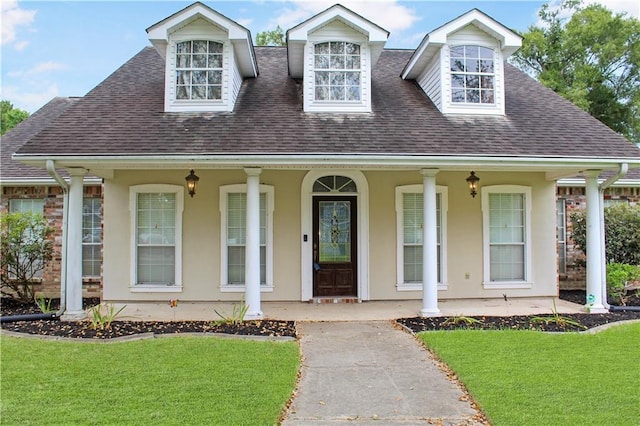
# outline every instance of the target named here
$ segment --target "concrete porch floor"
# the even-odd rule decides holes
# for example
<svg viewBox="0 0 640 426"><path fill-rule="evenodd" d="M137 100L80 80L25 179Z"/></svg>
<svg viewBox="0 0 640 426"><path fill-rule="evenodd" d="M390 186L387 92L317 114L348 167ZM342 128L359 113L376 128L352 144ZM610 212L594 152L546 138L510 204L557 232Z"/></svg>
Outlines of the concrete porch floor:
<svg viewBox="0 0 640 426"><path fill-rule="evenodd" d="M357 321L386 320L419 316L421 300L398 300L396 301L370 301L359 303L326 303L320 304L300 302L261 302L265 319L304 321ZM163 303L150 302L128 303L118 318L124 320L169 321L198 320L220 320L214 309L226 316L232 316L234 302L180 302L172 309L168 301ZM443 300L439 301L440 316L454 316L458 315L471 316L508 316L515 315L548 314L553 313L553 298L516 298L505 301L501 299L473 299ZM558 313L576 313L585 312L583 306L555 298ZM125 304L113 302L115 306L119 307Z"/></svg>

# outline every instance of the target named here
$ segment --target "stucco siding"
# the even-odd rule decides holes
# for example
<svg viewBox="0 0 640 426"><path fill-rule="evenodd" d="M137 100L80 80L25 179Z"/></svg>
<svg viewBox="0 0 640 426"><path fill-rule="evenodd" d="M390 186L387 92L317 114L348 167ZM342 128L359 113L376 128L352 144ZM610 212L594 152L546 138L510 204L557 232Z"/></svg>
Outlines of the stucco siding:
<svg viewBox="0 0 640 426"><path fill-rule="evenodd" d="M200 178L196 195L192 198L185 193L182 230L183 242L182 291L177 293L147 292L132 292L130 287L132 262L131 223L129 207L129 186L153 183L184 185L185 170L173 171L120 171L104 184L104 299L110 301L179 299L189 301L240 300L243 292L221 292L221 238L220 186L246 183L246 174L241 170L196 170ZM532 201L531 221L532 283L531 289L484 289L483 284L483 249L481 197L471 198L465 180L468 172L440 172L436 179L437 185L447 189L446 232L446 290L439 290L439 299L515 296L549 296L557 293L557 276L555 268L548 265L556 265L555 234L555 183L545 181L542 174L478 172L481 185L523 185L531 187ZM399 291L397 282L396 187L423 183L420 171L370 171L364 173L369 189L369 204L362 207L368 209L369 221L368 249L369 253L368 287L370 300L397 300L423 297L421 291ZM260 183L274 187L273 233L273 291L262 293L262 300L301 300L302 237L301 188L306 170L264 170L260 176Z"/></svg>

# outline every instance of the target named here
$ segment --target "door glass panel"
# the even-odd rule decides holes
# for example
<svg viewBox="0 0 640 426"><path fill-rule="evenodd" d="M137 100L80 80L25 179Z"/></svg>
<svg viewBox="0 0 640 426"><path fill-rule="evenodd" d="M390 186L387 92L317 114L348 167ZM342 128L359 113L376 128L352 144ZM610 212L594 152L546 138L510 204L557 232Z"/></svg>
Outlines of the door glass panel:
<svg viewBox="0 0 640 426"><path fill-rule="evenodd" d="M351 203L348 201L320 201L318 213L319 215L319 237L320 243L319 258L320 262L351 262Z"/></svg>

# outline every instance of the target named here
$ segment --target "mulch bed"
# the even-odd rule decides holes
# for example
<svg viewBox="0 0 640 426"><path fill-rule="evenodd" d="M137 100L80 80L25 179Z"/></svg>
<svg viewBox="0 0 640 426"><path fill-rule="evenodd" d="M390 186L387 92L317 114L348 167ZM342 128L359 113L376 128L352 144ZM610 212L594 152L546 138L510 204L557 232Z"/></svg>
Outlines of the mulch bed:
<svg viewBox="0 0 640 426"><path fill-rule="evenodd" d="M240 324L218 324L208 321L114 321L108 330L93 330L89 321L73 322L65 322L57 320L39 320L2 323L1 329L29 334L76 338L107 339L146 333L163 334L190 333L221 333L233 335L267 336L274 337L296 337L295 322L270 320L246 321ZM449 330L462 328L477 329L519 329L558 332L579 331L610 323L627 320L640 320L640 312L631 312L627 311L602 314L560 314L560 318L554 319L552 314L538 315L547 321L537 320L532 316L511 316L507 317L489 316L461 317L447 318L448 317L408 318L397 319L397 323L402 325L415 332L434 330ZM2 298L0 312L3 316L41 313L36 304L22 304L10 299ZM585 303L585 291L563 291L560 295L561 299L581 304ZM83 303L85 308L101 303L99 299L85 299ZM54 310L58 308L59 301L54 300L51 307ZM579 322L580 326L570 324L570 322ZM563 324L563 319L569 321Z"/></svg>

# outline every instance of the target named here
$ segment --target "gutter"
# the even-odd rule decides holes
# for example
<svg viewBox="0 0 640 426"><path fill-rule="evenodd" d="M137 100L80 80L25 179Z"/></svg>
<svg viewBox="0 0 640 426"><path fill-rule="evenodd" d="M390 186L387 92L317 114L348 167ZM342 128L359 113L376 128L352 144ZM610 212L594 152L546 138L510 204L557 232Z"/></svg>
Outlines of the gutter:
<svg viewBox="0 0 640 426"><path fill-rule="evenodd" d="M612 185L619 179L625 176L628 172L628 163L620 163L618 172L614 175L610 177L598 186L598 198L600 214L600 232L602 237L601 240L601 272L602 276L601 281L601 298L604 308L611 309L611 307L608 303L607 298L606 259L605 229L604 216L604 191Z"/></svg>
<svg viewBox="0 0 640 426"><path fill-rule="evenodd" d="M69 192L69 184L59 175L55 169L55 164L53 160L46 160L46 169L54 180L59 184L63 191L63 213L62 236L61 270L60 299L60 308L55 314L56 318L62 316L66 310L67 261L66 261L68 246L67 236L68 234L68 214Z"/></svg>

